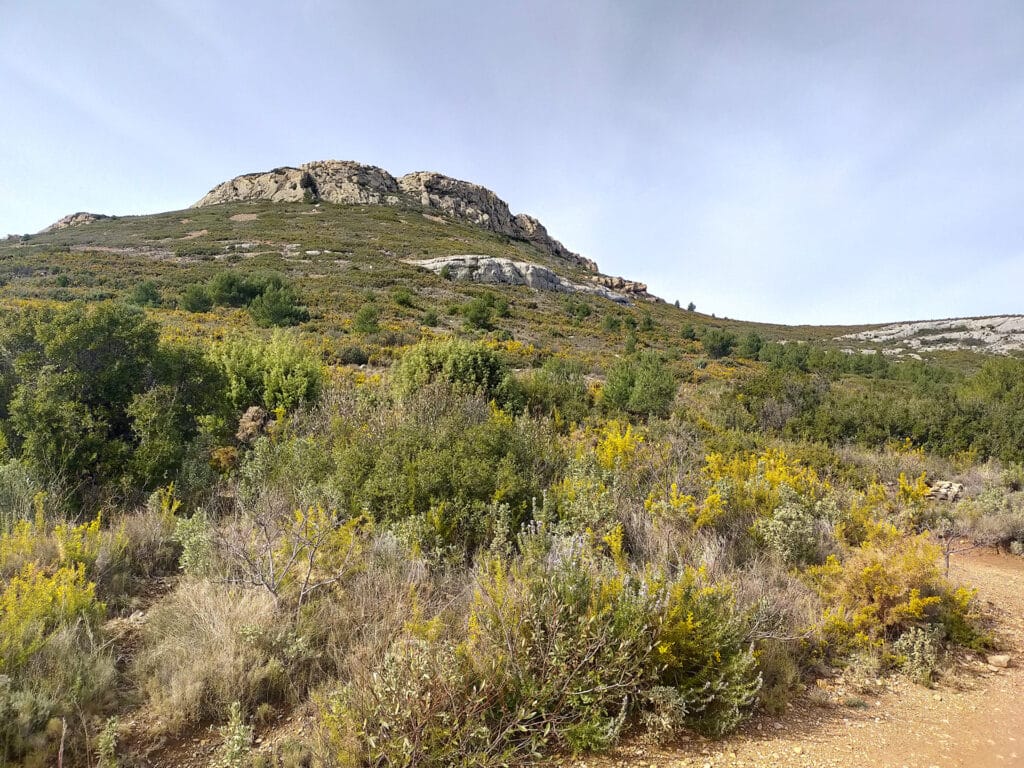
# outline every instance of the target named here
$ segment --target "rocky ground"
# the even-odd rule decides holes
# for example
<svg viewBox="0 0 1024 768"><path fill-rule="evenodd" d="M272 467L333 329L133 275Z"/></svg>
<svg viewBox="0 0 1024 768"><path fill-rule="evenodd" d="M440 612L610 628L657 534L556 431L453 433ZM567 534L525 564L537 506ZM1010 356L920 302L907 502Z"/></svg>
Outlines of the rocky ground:
<svg viewBox="0 0 1024 768"><path fill-rule="evenodd" d="M1024 558L977 551L954 559L951 578L975 586L993 622L1001 653L1009 654L1011 667L999 668L973 657L957 658L932 690L904 680L871 681L866 685L824 680L794 705L782 719L754 719L738 734L719 742L692 740L660 746L631 745L600 759L587 758L560 762L566 768L762 768L998 768L1024 765L1024 609Z"/></svg>

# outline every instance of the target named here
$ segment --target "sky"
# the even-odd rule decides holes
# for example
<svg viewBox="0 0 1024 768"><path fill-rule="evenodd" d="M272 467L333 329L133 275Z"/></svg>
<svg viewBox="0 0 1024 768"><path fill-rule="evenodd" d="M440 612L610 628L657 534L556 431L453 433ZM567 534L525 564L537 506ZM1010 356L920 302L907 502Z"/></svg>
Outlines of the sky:
<svg viewBox="0 0 1024 768"><path fill-rule="evenodd" d="M597 261L603 272L647 282L653 294L721 316L767 322L832 324L1024 313L1024 2L773 1L525 0L520 2L291 0L106 1L0 0L0 234L38 231L67 213L82 211L124 215L184 209L220 182L242 173L324 159L354 160L383 167L395 175L426 169L483 184L508 202L514 212L534 214L571 249Z"/></svg>

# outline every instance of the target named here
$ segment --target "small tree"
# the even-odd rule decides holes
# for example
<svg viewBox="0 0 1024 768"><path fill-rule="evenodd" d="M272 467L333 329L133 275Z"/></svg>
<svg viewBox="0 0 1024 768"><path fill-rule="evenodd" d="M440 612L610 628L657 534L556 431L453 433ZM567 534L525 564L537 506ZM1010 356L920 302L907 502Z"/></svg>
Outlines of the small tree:
<svg viewBox="0 0 1024 768"><path fill-rule="evenodd" d="M358 333L367 334L375 333L379 331L379 310L375 303L367 302L358 310L353 320L352 329Z"/></svg>

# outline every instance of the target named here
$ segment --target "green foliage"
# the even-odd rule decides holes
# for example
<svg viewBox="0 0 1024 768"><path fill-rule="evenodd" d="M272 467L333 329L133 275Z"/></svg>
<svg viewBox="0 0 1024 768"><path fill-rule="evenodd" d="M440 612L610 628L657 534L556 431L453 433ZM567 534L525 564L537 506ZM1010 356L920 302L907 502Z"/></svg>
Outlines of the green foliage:
<svg viewBox="0 0 1024 768"><path fill-rule="evenodd" d="M414 307L414 295L408 288L402 287L394 289L391 293L392 301L397 305L403 307Z"/></svg>
<svg viewBox="0 0 1024 768"><path fill-rule="evenodd" d="M563 460L549 427L526 417L512 418L477 398L449 390L442 384L434 384L407 397L400 410L388 417L383 430L360 421L337 425L346 438L336 446L333 491L341 507L354 515L365 510L438 559L467 561L480 546L488 544L501 524L516 530L530 515L534 499L539 499Z"/></svg>
<svg viewBox="0 0 1024 768"><path fill-rule="evenodd" d="M179 568L184 574L195 577L202 577L210 574L213 556L213 535L209 519L204 512L198 512L189 517L177 518L173 538L180 546Z"/></svg>
<svg viewBox="0 0 1024 768"><path fill-rule="evenodd" d="M352 328L355 332L363 334L371 334L379 332L379 309L375 303L371 302L366 302L360 308L355 315L352 322Z"/></svg>
<svg viewBox="0 0 1024 768"><path fill-rule="evenodd" d="M96 744L97 768L118 768L117 748L119 721L117 717L109 717L97 737Z"/></svg>
<svg viewBox="0 0 1024 768"><path fill-rule="evenodd" d="M214 305L233 307L244 307L248 305L255 299L271 289L281 289L284 285L283 279L280 275L270 274L243 274L230 269L219 272L211 279L206 288L208 294Z"/></svg>
<svg viewBox="0 0 1024 768"><path fill-rule="evenodd" d="M256 324L261 327L284 327L297 325L308 320L310 316L308 310L300 304L300 300L294 289L289 286L268 287L261 295L254 298L248 305L248 309Z"/></svg>
<svg viewBox="0 0 1024 768"><path fill-rule="evenodd" d="M578 298L574 297L570 297L565 300L565 310L570 319L577 323L584 321L591 315L592 311L590 305Z"/></svg>
<svg viewBox="0 0 1024 768"><path fill-rule="evenodd" d="M406 350L392 371L392 388L398 398L403 398L435 381L442 381L474 392L478 392L505 405L515 404L519 398L518 388L507 367L496 352L486 344L462 341L455 338L424 341Z"/></svg>
<svg viewBox="0 0 1024 768"><path fill-rule="evenodd" d="M720 358L728 356L732 353L737 341L735 334L718 328L710 327L705 327L700 335L700 341L709 357L714 358Z"/></svg>
<svg viewBox="0 0 1024 768"><path fill-rule="evenodd" d="M645 416L666 416L677 390L677 383L674 376L658 354L646 351L639 356L617 360L608 370L601 394L601 402L606 410L623 412Z"/></svg>
<svg viewBox="0 0 1024 768"><path fill-rule="evenodd" d="M77 305L56 311L44 310L24 312L8 332L5 343L13 358L9 427L13 451L33 473L77 502L125 478L137 479L144 488L164 482L180 462L190 442L198 435L200 416L219 410L219 381L216 373L197 353L160 344L156 327L140 310L117 304L101 304L88 307Z"/></svg>
<svg viewBox="0 0 1024 768"><path fill-rule="evenodd" d="M819 533L818 520L808 506L795 498L791 498L767 516L757 518L754 527L754 533L761 540L768 551L785 563L792 565L803 565L821 562L821 537Z"/></svg>
<svg viewBox="0 0 1024 768"><path fill-rule="evenodd" d="M762 338L758 333L752 331L743 336L736 348L736 353L738 357L754 360L758 359L759 354L764 342Z"/></svg>
<svg viewBox="0 0 1024 768"><path fill-rule="evenodd" d="M365 679L355 680L323 703L322 714L334 758L342 765L417 765L496 766L531 759L550 749L585 751L614 746L631 714L656 710L665 732L691 726L718 735L734 727L751 705L760 683L743 619L733 610L729 589L710 584L700 572L688 571L675 580L629 569L622 550L621 528L600 543L552 536L543 523L519 538L518 556L489 555L478 564L469 615L452 637L439 637L440 621L422 622L398 639Z"/></svg>
<svg viewBox="0 0 1024 768"><path fill-rule="evenodd" d="M103 692L113 679L113 667L108 653L97 641L98 628L106 608L95 596L95 585L87 581L83 564L60 566L50 574L35 563L29 563L8 581L0 595L0 761L15 760L30 753L45 754L49 746L44 732L50 719L94 710Z"/></svg>
<svg viewBox="0 0 1024 768"><path fill-rule="evenodd" d="M222 742L210 764L210 768L246 768L249 764L249 756L251 752L254 733L252 726L246 724L243 718L240 704L236 701L231 704L228 723L219 729Z"/></svg>
<svg viewBox="0 0 1024 768"><path fill-rule="evenodd" d="M207 312L211 310L214 304L213 300L208 291L204 286L196 285L190 285L184 291L179 301L179 305L184 309L190 312Z"/></svg>
<svg viewBox="0 0 1024 768"><path fill-rule="evenodd" d="M489 330L493 328L493 308L492 303L481 297L477 297L467 302L461 309L461 311L465 319L466 328L470 329Z"/></svg>
<svg viewBox="0 0 1024 768"><path fill-rule="evenodd" d="M158 307L161 303L161 294L155 282L151 281L143 281L135 286L129 295L129 302L140 306L153 307Z"/></svg>
<svg viewBox="0 0 1024 768"><path fill-rule="evenodd" d="M533 371L520 382L527 405L533 413L550 415L554 418L570 424L582 421L590 410L590 399L584 371L581 365L565 358L553 357L545 361L541 368Z"/></svg>
<svg viewBox="0 0 1024 768"><path fill-rule="evenodd" d="M754 702L761 683L745 617L735 611L731 588L710 584L704 572L690 568L665 587L667 594L655 647L660 683L676 690L688 726L706 734L720 736L736 727Z"/></svg>
<svg viewBox="0 0 1024 768"><path fill-rule="evenodd" d="M10 533L17 522L32 519L33 498L38 488L35 480L23 462L13 459L0 465L0 536Z"/></svg>
<svg viewBox="0 0 1024 768"><path fill-rule="evenodd" d="M313 403L319 396L323 384L324 374L322 363L317 355L296 342L295 337L284 331L276 331L268 341L247 337L237 337L216 346L209 353L210 359L226 380L227 398L237 412L257 403L271 412L279 408L291 410L303 403Z"/></svg>
<svg viewBox="0 0 1024 768"><path fill-rule="evenodd" d="M894 658L894 664L905 674L918 683L930 687L937 670L940 645L940 637L934 628L911 627L892 643L891 652Z"/></svg>

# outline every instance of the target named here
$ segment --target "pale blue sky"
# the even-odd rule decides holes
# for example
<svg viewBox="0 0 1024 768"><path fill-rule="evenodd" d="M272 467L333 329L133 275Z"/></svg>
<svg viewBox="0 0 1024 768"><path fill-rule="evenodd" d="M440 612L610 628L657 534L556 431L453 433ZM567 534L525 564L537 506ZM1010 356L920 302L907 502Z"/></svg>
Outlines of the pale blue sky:
<svg viewBox="0 0 1024 768"><path fill-rule="evenodd" d="M604 271L646 281L656 294L730 317L783 322L858 322L1024 312L1024 2L762 2L544 1L512 2L236 2L0 0L0 233L36 231L73 210L130 214L183 208L232 175L317 159L349 159L379 165L395 174L432 169L491 187L517 211L535 214L567 246L597 260Z"/></svg>

